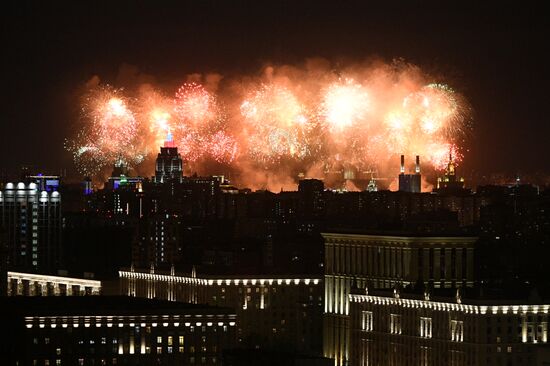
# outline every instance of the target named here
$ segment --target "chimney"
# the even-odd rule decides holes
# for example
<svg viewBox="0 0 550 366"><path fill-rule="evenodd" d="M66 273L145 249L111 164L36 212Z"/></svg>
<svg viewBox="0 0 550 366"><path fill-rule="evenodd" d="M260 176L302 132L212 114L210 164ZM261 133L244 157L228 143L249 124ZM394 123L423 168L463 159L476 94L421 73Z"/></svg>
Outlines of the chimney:
<svg viewBox="0 0 550 366"><path fill-rule="evenodd" d="M416 161L415 172L416 174L420 174L420 162L419 155L416 155Z"/></svg>
<svg viewBox="0 0 550 366"><path fill-rule="evenodd" d="M404 155L401 155L401 160L400 173L403 174L404 174L405 170L404 161Z"/></svg>

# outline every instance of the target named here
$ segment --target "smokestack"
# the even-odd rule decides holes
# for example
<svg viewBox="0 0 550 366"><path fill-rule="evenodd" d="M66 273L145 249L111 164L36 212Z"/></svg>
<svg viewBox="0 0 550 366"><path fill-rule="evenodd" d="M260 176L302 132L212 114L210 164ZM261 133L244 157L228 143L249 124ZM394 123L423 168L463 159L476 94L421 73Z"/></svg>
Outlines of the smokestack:
<svg viewBox="0 0 550 366"><path fill-rule="evenodd" d="M404 174L405 170L404 161L404 155L401 155L401 160L400 173L403 174Z"/></svg>
<svg viewBox="0 0 550 366"><path fill-rule="evenodd" d="M415 172L416 174L420 174L420 164L419 155L416 155L416 161Z"/></svg>

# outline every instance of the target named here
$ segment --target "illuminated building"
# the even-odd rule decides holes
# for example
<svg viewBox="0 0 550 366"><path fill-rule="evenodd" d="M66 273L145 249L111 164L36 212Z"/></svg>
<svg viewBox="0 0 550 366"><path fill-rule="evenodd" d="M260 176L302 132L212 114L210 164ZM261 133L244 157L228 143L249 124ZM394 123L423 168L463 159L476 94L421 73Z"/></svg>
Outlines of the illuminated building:
<svg viewBox="0 0 550 366"><path fill-rule="evenodd" d="M30 273L10 272L7 273L7 282L8 286L7 293L8 296L63 296L99 295L101 292L101 281L89 279L35 274Z"/></svg>
<svg viewBox="0 0 550 366"><path fill-rule="evenodd" d="M168 136L163 147L162 146L156 160L154 183L177 182L182 183L183 173L183 165L181 156L178 152L178 150L172 139L172 135L168 133Z"/></svg>
<svg viewBox="0 0 550 366"><path fill-rule="evenodd" d="M59 190L60 182L60 176L46 175L38 174L36 175L30 175L25 178L30 182L33 182L37 184L37 189L40 191L44 191L51 192Z"/></svg>
<svg viewBox="0 0 550 366"><path fill-rule="evenodd" d="M421 193L421 181L420 166L419 155L416 156L415 173L413 174L405 174L405 168L404 155L401 155L401 162L399 178L399 191L402 192Z"/></svg>
<svg viewBox="0 0 550 366"><path fill-rule="evenodd" d="M239 319L238 330L240 346L271 348L283 347L320 354L322 334L322 294L323 282L320 278L263 276L216 276L212 275L197 277L194 269L190 275L177 275L174 270L170 272L146 271L131 270L119 272L121 295L162 299L180 302L199 303L234 308Z"/></svg>
<svg viewBox="0 0 550 366"><path fill-rule="evenodd" d="M464 189L464 178L458 178L456 175L456 169L455 164L453 161L451 151L449 154L449 161L445 170L445 173L443 177L438 177L437 182L437 188L433 191L440 193L460 193L465 192L469 193L469 190Z"/></svg>
<svg viewBox="0 0 550 366"><path fill-rule="evenodd" d="M473 286L473 254L476 237L421 237L326 233L322 233L325 240L325 275L324 330L324 356L335 359L335 365L345 365L350 359L350 340L349 295L353 285L361 287L391 288L398 283L404 286L420 283L437 288L449 288L459 286Z"/></svg>
<svg viewBox="0 0 550 366"><path fill-rule="evenodd" d="M58 191L48 192L44 190L40 192L36 183L25 184L21 182L16 185L12 183L7 183L4 189L0 194L0 222L7 232L8 268L32 272L38 271L45 272L51 272L57 270L61 261L61 196Z"/></svg>
<svg viewBox="0 0 550 366"><path fill-rule="evenodd" d="M155 300L113 296L48 296L44 297L8 297L1 300L3 312L2 323L10 332L1 349L3 362L7 364L34 365L149 365L155 364L172 365L220 365L223 350L234 348L236 343L236 315L231 309Z"/></svg>
<svg viewBox="0 0 550 366"><path fill-rule="evenodd" d="M402 291L359 291L350 295L351 339L351 348L350 365L446 365L455 366L478 365L545 365L550 359L548 348L548 322L550 305L535 303L526 304L518 301L467 299L458 292L455 297L437 297L432 294L406 294Z"/></svg>

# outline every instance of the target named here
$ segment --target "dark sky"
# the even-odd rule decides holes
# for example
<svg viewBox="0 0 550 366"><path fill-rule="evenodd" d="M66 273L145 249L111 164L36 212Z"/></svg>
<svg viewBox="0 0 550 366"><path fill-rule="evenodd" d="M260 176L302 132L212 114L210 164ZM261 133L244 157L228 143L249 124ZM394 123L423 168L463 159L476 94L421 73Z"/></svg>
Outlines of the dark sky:
<svg viewBox="0 0 550 366"><path fill-rule="evenodd" d="M510 173L550 172L549 144L550 128L548 115L549 105L548 13L537 3L515 2L516 6L507 7L501 2L428 2L375 1L371 6L365 1L202 1L172 2L81 1L68 3L53 1L13 2L2 10L2 51L3 91L1 112L0 171L15 171L22 164L32 164L37 168L56 171L62 167L72 168L70 157L63 149L63 142L78 115L77 90L93 75L100 75L105 82L113 82L122 64L136 65L141 72L154 75L159 82L181 78L193 72L218 72L224 74L257 73L265 62L298 64L310 57L323 57L336 62L340 60L359 61L375 56L390 61L394 58L402 58L429 71L448 76L449 84L466 96L475 111L475 130L463 169L483 174L504 171Z"/></svg>

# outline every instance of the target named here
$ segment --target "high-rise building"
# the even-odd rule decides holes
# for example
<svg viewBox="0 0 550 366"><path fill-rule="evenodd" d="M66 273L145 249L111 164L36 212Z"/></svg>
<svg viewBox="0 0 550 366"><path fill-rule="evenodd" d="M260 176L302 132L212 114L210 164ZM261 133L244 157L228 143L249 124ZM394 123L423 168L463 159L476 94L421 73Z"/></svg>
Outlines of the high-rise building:
<svg viewBox="0 0 550 366"><path fill-rule="evenodd" d="M25 184L21 182L16 185L12 183L7 183L3 192L0 192L0 221L7 232L8 268L30 272L54 272L58 269L61 262L61 196L58 191L48 192L44 190L40 192L36 183Z"/></svg>
<svg viewBox="0 0 550 366"><path fill-rule="evenodd" d="M172 139L172 135L169 133L165 142L165 143L157 157L154 181L156 183L162 183L170 181L181 183L183 178L183 165L181 156L178 152L178 149L175 145Z"/></svg>
<svg viewBox="0 0 550 366"><path fill-rule="evenodd" d="M464 184L464 178L457 177L456 172L456 166L453 160L452 154L450 151L449 156L449 161L445 170L445 173L443 177L438 177L437 182L437 188L433 191L440 193L449 193L454 194L465 193L469 193L470 191L465 189Z"/></svg>
<svg viewBox="0 0 550 366"><path fill-rule="evenodd" d="M421 183L420 164L419 158L418 154L416 157L415 174L405 174L404 155L401 155L401 162L399 178L399 191L403 192L420 193L421 191Z"/></svg>
<svg viewBox="0 0 550 366"><path fill-rule="evenodd" d="M324 184L322 180L314 179L304 179L299 181L298 188L300 199L300 210L302 215L306 217L319 216L324 212L324 199L323 195L324 189Z"/></svg>

